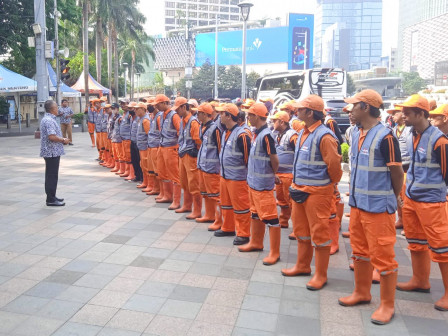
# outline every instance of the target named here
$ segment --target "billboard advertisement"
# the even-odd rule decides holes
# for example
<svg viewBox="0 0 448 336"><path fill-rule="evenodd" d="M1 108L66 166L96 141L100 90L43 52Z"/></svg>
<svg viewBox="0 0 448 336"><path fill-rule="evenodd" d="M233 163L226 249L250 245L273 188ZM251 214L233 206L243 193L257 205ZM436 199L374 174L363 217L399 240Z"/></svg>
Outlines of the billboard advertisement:
<svg viewBox="0 0 448 336"><path fill-rule="evenodd" d="M289 30L288 53L288 70L301 70L313 68L313 51L314 29L314 15L310 14L301 14L289 13L288 30Z"/></svg>
<svg viewBox="0 0 448 336"><path fill-rule="evenodd" d="M247 29L247 42L246 64L280 63L284 63L288 62L288 27L278 27L274 28ZM232 31L218 32L218 65L240 65L242 62L242 30ZM207 61L214 65L215 57L215 33L196 34L196 46L195 65L199 67Z"/></svg>

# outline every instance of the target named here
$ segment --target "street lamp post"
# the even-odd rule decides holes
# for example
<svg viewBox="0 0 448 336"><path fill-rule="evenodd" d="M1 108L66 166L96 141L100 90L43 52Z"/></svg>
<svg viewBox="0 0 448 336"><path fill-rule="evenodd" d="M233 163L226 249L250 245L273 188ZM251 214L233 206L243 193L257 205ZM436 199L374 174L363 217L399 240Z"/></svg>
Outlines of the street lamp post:
<svg viewBox="0 0 448 336"><path fill-rule="evenodd" d="M216 18L216 22L215 41L215 66L214 70L215 70L214 89L214 96L217 100L218 96L218 34L220 19L219 15L217 15Z"/></svg>
<svg viewBox="0 0 448 336"><path fill-rule="evenodd" d="M237 5L240 7L241 12L241 16L243 20L243 30L242 53L242 82L241 95L241 99L245 100L247 91L246 86L246 39L247 25L247 21L249 17L250 10L253 5L252 3L248 2L242 2Z"/></svg>
<svg viewBox="0 0 448 336"><path fill-rule="evenodd" d="M121 64L125 67L125 73L124 77L125 81L124 86L124 97L126 100L127 96L127 71L128 63L125 62Z"/></svg>
<svg viewBox="0 0 448 336"><path fill-rule="evenodd" d="M137 99L141 98L140 97L140 75L141 75L140 73L136 73L137 77Z"/></svg>

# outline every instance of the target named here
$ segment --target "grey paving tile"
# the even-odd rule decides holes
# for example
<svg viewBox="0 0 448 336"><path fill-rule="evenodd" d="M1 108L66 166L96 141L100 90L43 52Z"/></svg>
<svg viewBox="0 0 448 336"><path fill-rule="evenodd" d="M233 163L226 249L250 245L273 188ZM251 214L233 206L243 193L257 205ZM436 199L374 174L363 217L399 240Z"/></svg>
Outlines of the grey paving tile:
<svg viewBox="0 0 448 336"><path fill-rule="evenodd" d="M175 253L168 249L162 249L149 247L149 248L145 250L142 254L142 256L156 258L165 259L173 253Z"/></svg>
<svg viewBox="0 0 448 336"><path fill-rule="evenodd" d="M124 244L130 240L132 238L127 236L116 235L112 234L113 235L110 235L104 239L103 238L102 242L109 243L120 244Z"/></svg>
<svg viewBox="0 0 448 336"><path fill-rule="evenodd" d="M66 284L70 285L74 283L87 273L61 269L55 272L45 279L46 282L52 282L57 283Z"/></svg>
<svg viewBox="0 0 448 336"><path fill-rule="evenodd" d="M127 310L120 310L108 323L105 327L132 331L137 332L143 332L147 327L151 321L154 317L154 315L149 313Z"/></svg>
<svg viewBox="0 0 448 336"><path fill-rule="evenodd" d="M320 328L320 321L316 319L312 319L304 317L297 317L291 316L279 315L278 320L276 332L277 335L294 336L298 334L298 330L300 330L300 334L317 336L321 335Z"/></svg>
<svg viewBox="0 0 448 336"><path fill-rule="evenodd" d="M65 321L70 319L83 305L83 303L69 301L55 300L51 300L48 304L38 311L36 315L47 318L56 319Z"/></svg>
<svg viewBox="0 0 448 336"><path fill-rule="evenodd" d="M141 332L137 332L133 331L118 329L114 329L106 327L105 326L98 334L98 336L140 336L141 334Z"/></svg>
<svg viewBox="0 0 448 336"><path fill-rule="evenodd" d="M232 336L271 336L275 335L274 333L265 331L250 329L235 327L233 331Z"/></svg>
<svg viewBox="0 0 448 336"><path fill-rule="evenodd" d="M96 295L100 290L99 288L92 288L76 286L71 286L68 288L56 297L56 299L61 300L71 301L75 302L86 303Z"/></svg>
<svg viewBox="0 0 448 336"><path fill-rule="evenodd" d="M28 316L23 314L14 313L12 312L0 311L0 324L1 328L0 330L5 333L9 333L28 318Z"/></svg>
<svg viewBox="0 0 448 336"><path fill-rule="evenodd" d="M67 322L55 332L52 336L95 336L101 331L102 327L98 326L72 322Z"/></svg>
<svg viewBox="0 0 448 336"><path fill-rule="evenodd" d="M151 322L146 330L144 335L153 335L176 336L181 335L186 333L186 331L190 329L191 325L193 324L193 320L167 316L157 315Z"/></svg>
<svg viewBox="0 0 448 336"><path fill-rule="evenodd" d="M102 326L106 325L109 321L116 313L118 309L110 307L97 306L88 304L84 306L72 317L70 321L73 322L87 324Z"/></svg>
<svg viewBox="0 0 448 336"><path fill-rule="evenodd" d="M204 275L217 276L221 273L222 265L219 265L203 263L196 262L189 268L189 273L203 274Z"/></svg>
<svg viewBox="0 0 448 336"><path fill-rule="evenodd" d="M236 267L230 266L226 266L224 265L221 269L220 273L219 274L220 277L233 278L238 279L247 280L251 279L252 275L252 270L247 268Z"/></svg>
<svg viewBox="0 0 448 336"><path fill-rule="evenodd" d="M164 259L143 256L139 256L130 264L131 266L138 267L150 268L157 269L164 261Z"/></svg>
<svg viewBox="0 0 448 336"><path fill-rule="evenodd" d="M176 285L174 284L165 283L149 281L146 281L139 289L136 293L143 295L160 297L164 297L166 298L170 296L176 287Z"/></svg>
<svg viewBox="0 0 448 336"><path fill-rule="evenodd" d="M188 336L229 336L232 334L233 326L226 325L214 323L210 323L199 321L195 321L188 332Z"/></svg>
<svg viewBox="0 0 448 336"><path fill-rule="evenodd" d="M189 286L177 285L171 294L170 293L169 299L177 300L194 302L203 303L205 300L210 290L206 288L201 288Z"/></svg>
<svg viewBox="0 0 448 336"><path fill-rule="evenodd" d="M286 300L282 300L280 304L280 314L293 316L300 317L305 317L313 319L319 319L320 315L319 304L315 302L298 301Z"/></svg>
<svg viewBox="0 0 448 336"><path fill-rule="evenodd" d="M76 286L93 288L97 288L100 289L107 285L114 277L112 276L107 276L105 275L88 273L80 278L80 279L73 284Z"/></svg>
<svg viewBox="0 0 448 336"><path fill-rule="evenodd" d="M51 301L45 298L37 297L32 296L22 295L4 307L3 309L7 311L30 315L34 314Z"/></svg>
<svg viewBox="0 0 448 336"><path fill-rule="evenodd" d="M37 336L45 336L50 335L60 327L64 322L60 320L44 318L40 317L33 316L23 322L13 331L15 335L19 335L30 336L30 335Z"/></svg>
<svg viewBox="0 0 448 336"><path fill-rule="evenodd" d="M268 313L245 310L242 309L238 317L236 325L239 327L251 329L275 332L278 316L277 314L272 314Z"/></svg>
<svg viewBox="0 0 448 336"><path fill-rule="evenodd" d="M431 334L431 336L446 336L448 329L448 325L447 320L437 320L425 318L421 318L413 316L402 316L402 318L408 331L412 335L426 335Z"/></svg>
<svg viewBox="0 0 448 336"><path fill-rule="evenodd" d="M96 274L110 276L116 276L120 273L125 269L125 266L121 265L114 264L103 262L105 263L101 263L93 269L90 273L92 274Z"/></svg>
<svg viewBox="0 0 448 336"><path fill-rule="evenodd" d="M65 270L78 272L87 273L96 267L99 263L97 262L85 260L81 260L77 259L78 260L74 260L63 267L62 269Z"/></svg>
<svg viewBox="0 0 448 336"><path fill-rule="evenodd" d="M223 265L227 258L227 256L217 255L206 253L202 253L198 256L197 261L197 262L202 263L212 264L219 265Z"/></svg>
<svg viewBox="0 0 448 336"><path fill-rule="evenodd" d="M396 314L394 318L387 326L387 328L382 328L383 326L374 325L370 320L373 310L363 310L361 313L364 327L364 331L367 336L373 336L379 334L389 336L394 336L403 335L408 333L405 323L401 315Z"/></svg>
<svg viewBox="0 0 448 336"><path fill-rule="evenodd" d="M182 318L189 319L195 319L202 305L201 303L184 301L168 299L160 309L159 314L169 316Z"/></svg>
<svg viewBox="0 0 448 336"><path fill-rule="evenodd" d="M139 311L153 314L157 314L162 306L165 302L167 298L162 298L158 297L150 296L135 294L130 298L122 308L122 309Z"/></svg>
<svg viewBox="0 0 448 336"><path fill-rule="evenodd" d="M263 312L278 314L280 307L280 299L276 298L268 297L264 296L246 295L244 298L241 309L258 311Z"/></svg>
<svg viewBox="0 0 448 336"><path fill-rule="evenodd" d="M254 295L258 295L272 297L277 298L281 297L284 286L277 284L272 284L261 282L251 281L248 286L247 290L247 294Z"/></svg>

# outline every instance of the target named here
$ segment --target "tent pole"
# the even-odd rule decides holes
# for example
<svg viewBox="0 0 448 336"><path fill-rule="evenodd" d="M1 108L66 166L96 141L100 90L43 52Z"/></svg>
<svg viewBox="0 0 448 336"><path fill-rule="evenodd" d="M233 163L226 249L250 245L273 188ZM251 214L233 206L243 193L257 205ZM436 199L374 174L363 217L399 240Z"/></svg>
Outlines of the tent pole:
<svg viewBox="0 0 448 336"><path fill-rule="evenodd" d="M17 93L18 103L18 113L19 129L20 134L21 132L21 111L20 107L21 109L20 100L20 93Z"/></svg>

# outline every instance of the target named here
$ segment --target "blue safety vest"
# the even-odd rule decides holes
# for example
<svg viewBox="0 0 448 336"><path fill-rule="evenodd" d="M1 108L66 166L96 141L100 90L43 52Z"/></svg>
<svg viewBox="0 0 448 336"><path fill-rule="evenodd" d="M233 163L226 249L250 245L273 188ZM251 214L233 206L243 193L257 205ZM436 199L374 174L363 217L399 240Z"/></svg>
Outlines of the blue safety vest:
<svg viewBox="0 0 448 336"><path fill-rule="evenodd" d="M88 109L88 115L87 113L88 117L88 122L93 123L95 123L96 115L96 111L90 107Z"/></svg>
<svg viewBox="0 0 448 336"><path fill-rule="evenodd" d="M143 125L143 120L145 120L145 119L149 121L150 119L148 114L144 114L146 115L140 118L138 118L137 127L136 142L138 149L143 151L147 149L148 147L148 135L145 131Z"/></svg>
<svg viewBox="0 0 448 336"><path fill-rule="evenodd" d="M445 135L437 128L433 126L429 126L421 135L420 139L417 145L417 150L414 152L413 139L412 135L408 138L407 147L411 157L411 162L407 173L406 188L406 195L413 200L419 202L431 203L446 202L446 194L447 188L441 170L441 166L436 160L434 149L436 142Z"/></svg>
<svg viewBox="0 0 448 336"><path fill-rule="evenodd" d="M308 136L301 146L300 143L305 130L301 130L298 137L294 158L293 177L293 182L298 185L307 186L324 186L331 183L330 177L328 173L328 168L322 157L320 150L320 145L322 137L329 134L336 139L332 131L322 124L321 124L312 132Z"/></svg>
<svg viewBox="0 0 448 336"><path fill-rule="evenodd" d="M159 124L162 117L163 112L158 111L155 116L151 118L150 130L148 133L148 148L158 148L160 144L160 135L161 133L159 129L157 124L157 120L159 120Z"/></svg>
<svg viewBox="0 0 448 336"><path fill-rule="evenodd" d="M96 115L95 118L95 132L99 133L100 131L101 133L102 125L102 120L104 113L102 107Z"/></svg>
<svg viewBox="0 0 448 336"><path fill-rule="evenodd" d="M102 117L101 124L101 132L102 132L106 133L107 131L108 125L108 121L109 115L105 112L104 112Z"/></svg>
<svg viewBox="0 0 448 336"><path fill-rule="evenodd" d="M115 114L113 120L113 127L111 137L112 142L115 143L121 143L122 141L122 139L120 133L120 129L121 117L119 114Z"/></svg>
<svg viewBox="0 0 448 336"><path fill-rule="evenodd" d="M178 142L179 144L179 152L178 150L179 157L183 157L186 153L194 157L197 157L197 147L194 141L191 136L191 126L192 122L198 122L195 116L191 115L190 119L186 122L185 127L183 121L181 122L180 126Z"/></svg>
<svg viewBox="0 0 448 336"><path fill-rule="evenodd" d="M276 149L279 161L278 173L287 173L292 174L294 165L294 148L291 146L290 141L292 136L298 132L290 128L281 136L280 141L276 145Z"/></svg>
<svg viewBox="0 0 448 336"><path fill-rule="evenodd" d="M164 117L162 113L161 120L161 132L160 137L161 135L160 146L163 147L169 147L176 146L178 143L178 136L176 128L174 127L173 120L173 116L177 113L173 110L172 110Z"/></svg>
<svg viewBox="0 0 448 336"><path fill-rule="evenodd" d="M401 154L402 164L405 165L409 165L411 160L411 157L408 151L407 146L407 142L409 137L412 138L411 131L412 127L404 127L403 131L398 135L397 133L398 129L398 125L393 128L393 134L397 139L398 141Z"/></svg>
<svg viewBox="0 0 448 336"><path fill-rule="evenodd" d="M242 153L237 145L237 140L239 135L246 132L243 128L236 126L226 140L226 133L230 131L226 130L222 135L221 149L219 157L220 159L221 168L220 172L222 177L226 179L243 181L247 179L247 168L244 159L244 154Z"/></svg>
<svg viewBox="0 0 448 336"><path fill-rule="evenodd" d="M219 174L220 170L219 154L217 144L213 140L213 134L216 130L217 126L215 122L211 121L210 125L202 135L202 128L200 131L202 141L201 146L198 153L197 162L197 167L204 172L211 174Z"/></svg>
<svg viewBox="0 0 448 336"><path fill-rule="evenodd" d="M371 213L382 213L387 212L391 214L396 212L397 206L397 202L393 188L389 169L386 164L386 160L380 150L381 143L386 136L391 134L391 130L380 123L368 131L361 147L359 151L360 128L355 127L352 134L351 155L351 165L352 169L351 176L349 205Z"/></svg>
<svg viewBox="0 0 448 336"><path fill-rule="evenodd" d="M136 115L132 121L131 120L131 125L130 140L135 143L137 142L137 131L138 133L139 122L141 118L137 116Z"/></svg>
<svg viewBox="0 0 448 336"><path fill-rule="evenodd" d="M130 140L131 127L131 123L132 119L128 111L125 115L122 116L122 120L120 126L120 135L123 141L124 140Z"/></svg>
<svg viewBox="0 0 448 336"><path fill-rule="evenodd" d="M112 112L112 114L108 116L107 123L107 138L110 139L112 138L112 134L114 127L114 115Z"/></svg>
<svg viewBox="0 0 448 336"><path fill-rule="evenodd" d="M265 136L271 137L271 133L270 129L266 127L258 134L252 142L248 163L248 168L247 181L250 188L260 191L269 190L273 190L275 186L275 176L271 164L270 157L263 148L263 143Z"/></svg>

